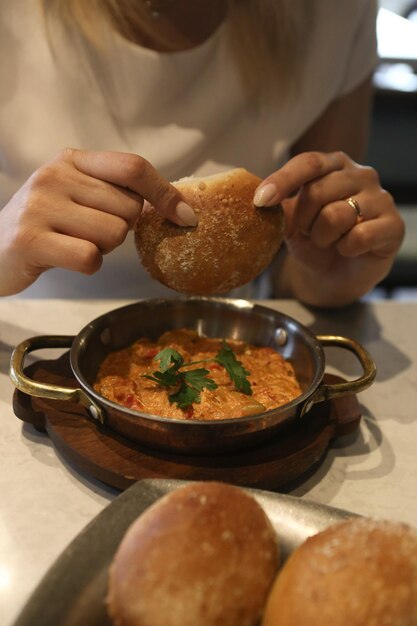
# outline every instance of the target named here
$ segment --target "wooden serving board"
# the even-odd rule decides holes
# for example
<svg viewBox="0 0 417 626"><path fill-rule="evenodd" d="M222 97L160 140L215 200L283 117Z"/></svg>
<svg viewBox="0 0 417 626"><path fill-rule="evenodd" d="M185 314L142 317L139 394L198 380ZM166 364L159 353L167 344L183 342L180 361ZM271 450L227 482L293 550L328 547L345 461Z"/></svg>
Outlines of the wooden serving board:
<svg viewBox="0 0 417 626"><path fill-rule="evenodd" d="M314 405L307 419L283 431L269 442L252 450L213 456L188 456L163 452L145 447L121 437L116 433L92 420L86 410L79 404L31 397L15 389L13 400L13 408L17 417L49 435L57 451L72 465L111 486L123 490L138 480L145 478L166 478L192 480L221 480L241 486L282 490L291 483L297 482L314 471L323 459L331 441L340 436L352 433L359 427L361 412L356 395L351 395ZM26 369L27 375L36 380L76 388L78 384L72 373L67 352L58 359L38 361ZM325 373L325 383L341 382L342 378Z"/></svg>

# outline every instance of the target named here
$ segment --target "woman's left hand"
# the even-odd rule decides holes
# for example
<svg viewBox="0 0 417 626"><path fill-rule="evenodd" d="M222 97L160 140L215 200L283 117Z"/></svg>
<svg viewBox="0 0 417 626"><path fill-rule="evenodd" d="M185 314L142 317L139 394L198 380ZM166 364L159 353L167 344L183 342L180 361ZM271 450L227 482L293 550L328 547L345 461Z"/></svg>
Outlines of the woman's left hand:
<svg viewBox="0 0 417 626"><path fill-rule="evenodd" d="M387 275L404 237L404 224L391 195L381 187L378 175L373 168L359 165L342 152L325 153L317 152L305 152L293 157L281 168L266 178L258 188L254 199L255 205L266 207L281 203L284 209L286 222L286 243L289 251L286 281L294 296L310 304L321 306L337 306L351 302L367 292Z"/></svg>

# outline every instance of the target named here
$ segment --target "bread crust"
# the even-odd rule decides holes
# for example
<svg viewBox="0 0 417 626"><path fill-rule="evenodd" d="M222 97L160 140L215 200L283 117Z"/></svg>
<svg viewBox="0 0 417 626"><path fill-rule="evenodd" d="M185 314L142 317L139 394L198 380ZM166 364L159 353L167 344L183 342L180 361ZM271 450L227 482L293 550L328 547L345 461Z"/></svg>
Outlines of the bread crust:
<svg viewBox="0 0 417 626"><path fill-rule="evenodd" d="M142 514L128 530L118 549L110 569L107 601L109 612L116 626L216 626L224 624L231 626L254 626L258 624L271 585L278 569L279 554L276 533L260 505L240 488L217 482L202 482L189 484L166 495Z"/></svg>
<svg viewBox="0 0 417 626"><path fill-rule="evenodd" d="M224 173L202 178L189 178L173 183L181 193L184 199L195 211L199 219L197 227L180 227L161 216L152 206L143 212L138 219L135 230L135 241L138 253L143 264L152 277L167 286L181 293L199 295L220 294L248 283L267 267L277 252L283 240L284 219L282 207L258 208L253 205L254 192L262 180L241 167Z"/></svg>
<svg viewBox="0 0 417 626"><path fill-rule="evenodd" d="M417 533L407 525L401 523L363 518L355 518L336 524L326 530L310 538L291 555L279 574L269 596L262 626L382 626L417 625Z"/></svg>

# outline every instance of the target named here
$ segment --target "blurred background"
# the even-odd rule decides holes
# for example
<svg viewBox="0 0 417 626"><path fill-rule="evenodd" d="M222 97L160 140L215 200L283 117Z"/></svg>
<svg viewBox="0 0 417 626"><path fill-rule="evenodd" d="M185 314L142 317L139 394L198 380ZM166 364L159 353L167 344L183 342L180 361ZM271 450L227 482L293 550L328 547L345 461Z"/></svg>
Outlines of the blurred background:
<svg viewBox="0 0 417 626"><path fill-rule="evenodd" d="M406 237L390 275L377 288L369 297L383 297L399 299L417 299L417 0L379 0L379 8L377 28L380 61L374 75L374 82L376 91L369 150L367 162L378 170L384 187L389 190L394 197L406 223Z"/></svg>

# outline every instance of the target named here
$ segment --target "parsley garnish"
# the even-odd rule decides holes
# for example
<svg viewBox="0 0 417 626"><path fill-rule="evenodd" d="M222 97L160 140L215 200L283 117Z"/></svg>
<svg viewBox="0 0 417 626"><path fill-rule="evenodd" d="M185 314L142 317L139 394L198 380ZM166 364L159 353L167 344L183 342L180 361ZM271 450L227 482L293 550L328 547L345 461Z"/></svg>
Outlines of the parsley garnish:
<svg viewBox="0 0 417 626"><path fill-rule="evenodd" d="M195 403L200 403L201 399L200 395L202 390L205 388L213 390L217 388L218 386L213 379L207 377L209 370L202 368L186 371L180 374L181 378L179 390L169 396L170 403L176 402L179 408L185 409Z"/></svg>
<svg viewBox="0 0 417 626"><path fill-rule="evenodd" d="M160 369L151 375L145 375L143 376L165 387L177 387L177 390L169 395L169 401L178 405L180 409L185 409L193 404L201 402L200 393L204 388L215 389L218 387L214 380L208 378L209 370L201 368L191 370L179 371L184 366L190 365L193 363L184 363L184 359L177 351L170 348L165 348L158 353L153 360L160 361Z"/></svg>
<svg viewBox="0 0 417 626"><path fill-rule="evenodd" d="M235 354L228 344L223 339L223 344L221 349L215 357L215 361L224 367L231 379L234 383L236 390L248 395L252 395L252 389L249 381L246 377L250 374L237 359Z"/></svg>
<svg viewBox="0 0 417 626"><path fill-rule="evenodd" d="M144 377L166 387L176 387L175 391L169 395L169 401L177 404L179 408L186 409L196 403L201 403L201 391L205 388L213 390L218 387L214 380L208 377L209 372L206 368L182 369L201 362L193 362L185 363L182 355L172 348L163 348L153 359L160 362L159 370L154 372L150 375L144 374ZM224 340L222 347L213 360L225 368L237 390L248 395L252 394L251 384L246 377L250 374L237 359L235 353Z"/></svg>

